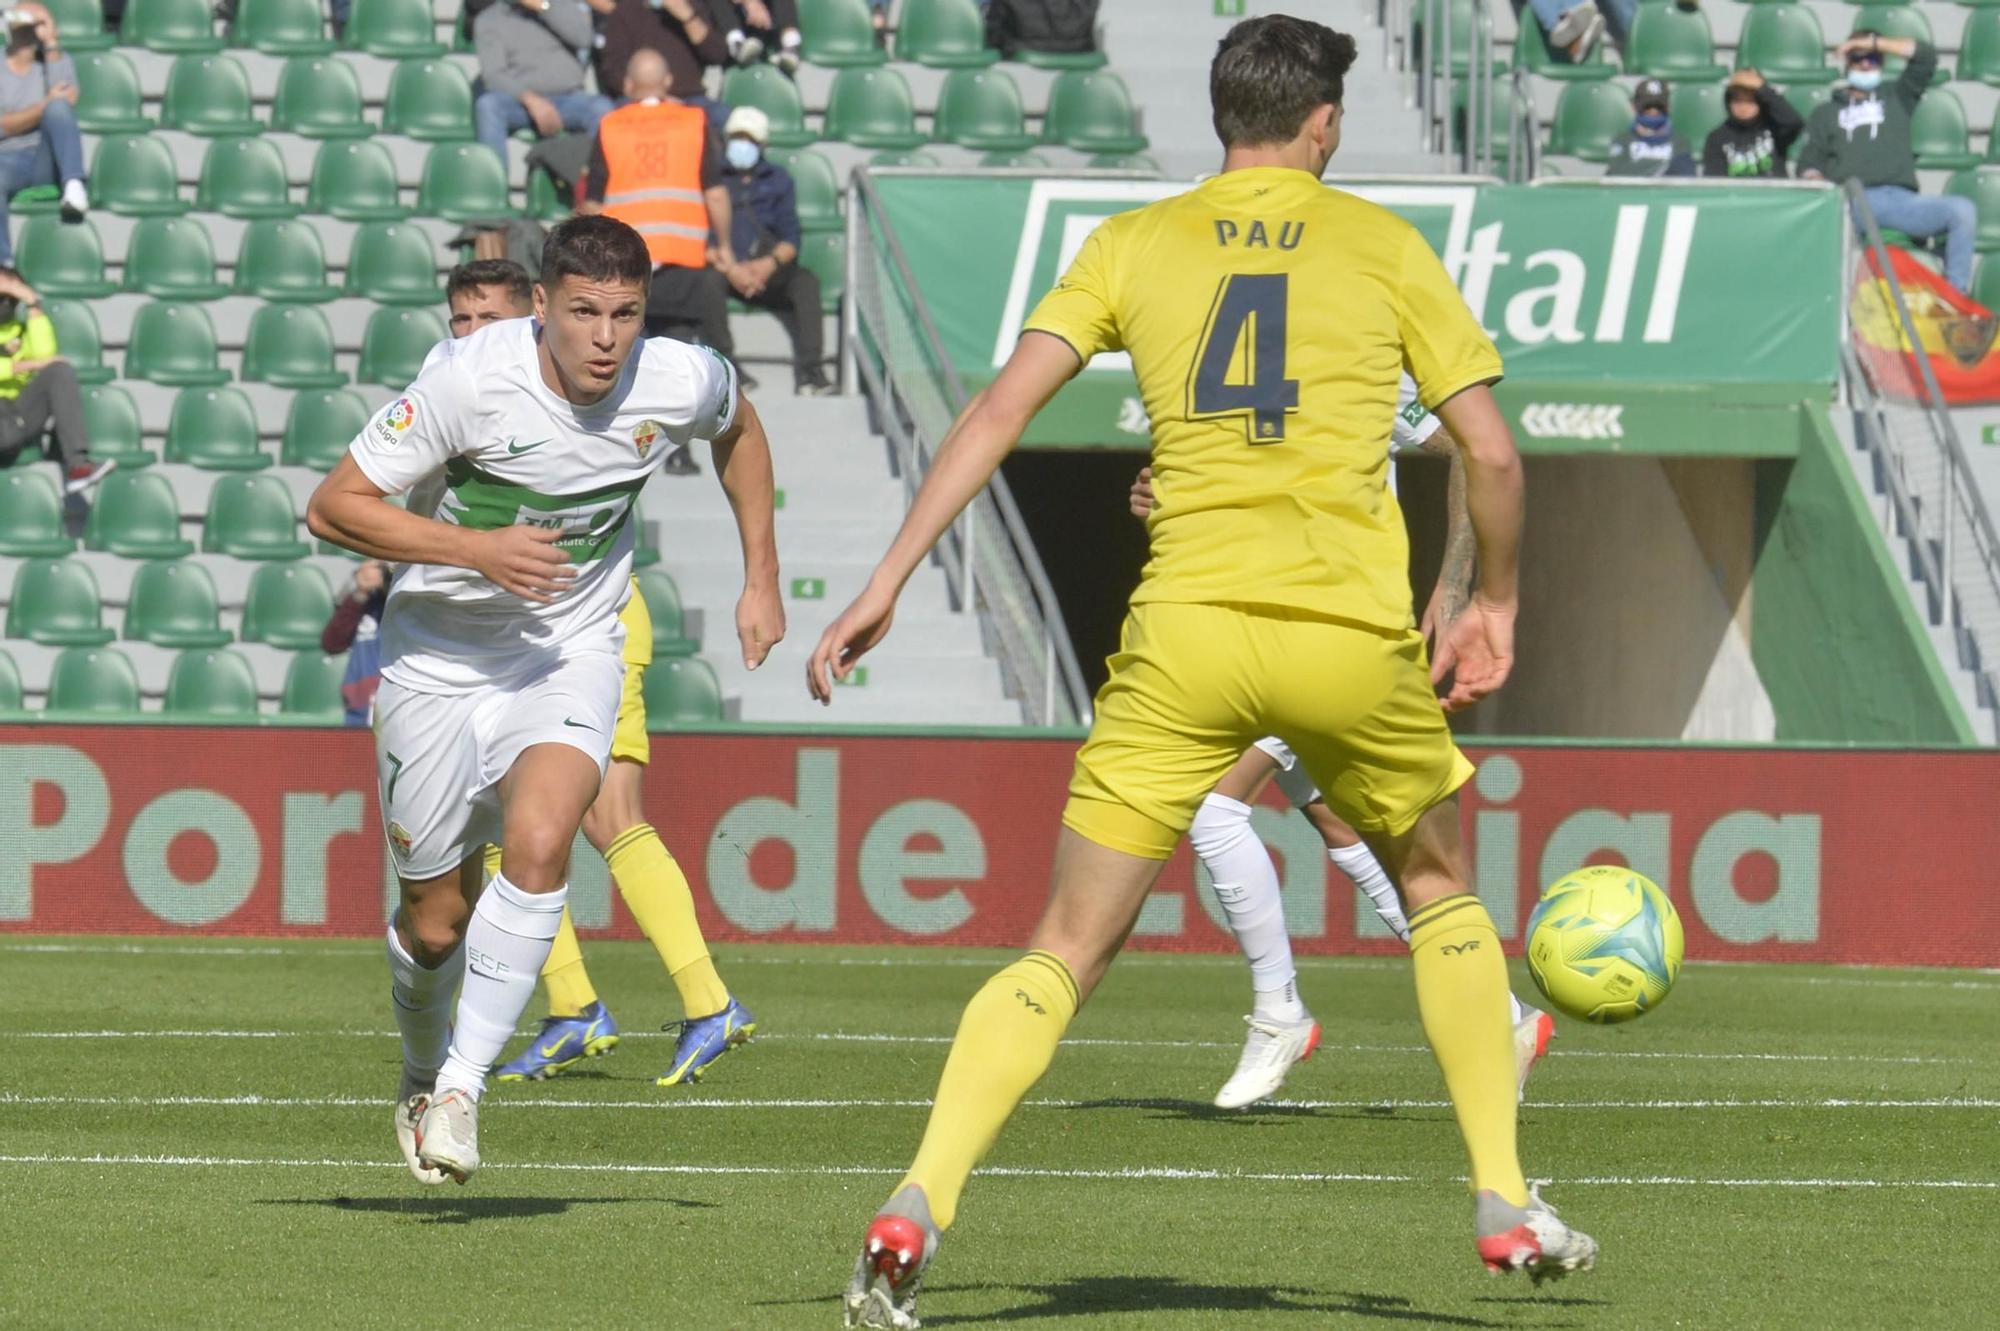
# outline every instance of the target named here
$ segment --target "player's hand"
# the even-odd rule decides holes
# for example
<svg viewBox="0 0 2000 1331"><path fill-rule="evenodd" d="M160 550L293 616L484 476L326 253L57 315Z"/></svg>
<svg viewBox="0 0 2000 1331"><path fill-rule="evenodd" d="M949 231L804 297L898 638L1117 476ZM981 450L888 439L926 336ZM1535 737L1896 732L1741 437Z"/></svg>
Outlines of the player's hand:
<svg viewBox="0 0 2000 1331"><path fill-rule="evenodd" d="M1129 508L1135 518L1146 519L1154 508L1155 502L1152 486L1152 469L1147 465L1138 474L1129 492Z"/></svg>
<svg viewBox="0 0 2000 1331"><path fill-rule="evenodd" d="M736 607L736 624L745 667L755 670L766 660L770 652L785 636L786 620L781 597L775 580L766 580L746 587Z"/></svg>
<svg viewBox="0 0 2000 1331"><path fill-rule="evenodd" d="M808 663L808 686L811 696L825 704L831 704L834 681L848 678L861 656L885 638L891 626L897 598L896 591L883 589L872 579L861 595L825 630Z"/></svg>
<svg viewBox="0 0 2000 1331"><path fill-rule="evenodd" d="M483 532L477 542L474 569L503 589L532 602L548 604L569 587L576 574L569 553L555 545L564 535L560 528L514 525Z"/></svg>
<svg viewBox="0 0 2000 1331"><path fill-rule="evenodd" d="M1463 616L1465 608L1441 584L1434 588L1419 627L1431 657L1431 683L1439 683L1448 674L1455 659L1455 651L1449 636L1450 627Z"/></svg>
<svg viewBox="0 0 2000 1331"><path fill-rule="evenodd" d="M1491 602L1475 595L1469 607L1446 629L1440 655L1448 653L1455 670L1453 685L1441 703L1447 713L1465 709L1499 689L1512 671L1516 605Z"/></svg>

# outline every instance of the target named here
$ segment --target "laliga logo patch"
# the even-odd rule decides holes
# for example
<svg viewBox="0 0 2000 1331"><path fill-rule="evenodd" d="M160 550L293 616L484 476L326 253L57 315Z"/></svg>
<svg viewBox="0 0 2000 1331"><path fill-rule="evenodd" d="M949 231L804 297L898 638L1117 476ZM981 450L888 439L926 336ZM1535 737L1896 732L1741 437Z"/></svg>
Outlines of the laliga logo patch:
<svg viewBox="0 0 2000 1331"><path fill-rule="evenodd" d="M645 420L633 430L632 440L642 461L648 456L653 444L664 433L664 426L654 420Z"/></svg>
<svg viewBox="0 0 2000 1331"><path fill-rule="evenodd" d="M393 446L401 442L402 437L414 422L416 415L415 405L411 399L405 397L397 400L388 406L377 419L374 426L375 433L385 446Z"/></svg>

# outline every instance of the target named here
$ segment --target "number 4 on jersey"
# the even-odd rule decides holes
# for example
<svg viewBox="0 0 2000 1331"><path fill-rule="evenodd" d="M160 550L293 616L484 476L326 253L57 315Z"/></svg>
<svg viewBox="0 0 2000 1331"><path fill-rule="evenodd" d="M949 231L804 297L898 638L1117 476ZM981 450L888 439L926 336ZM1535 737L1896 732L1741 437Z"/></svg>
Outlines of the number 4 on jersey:
<svg viewBox="0 0 2000 1331"><path fill-rule="evenodd" d="M1213 419L1243 415L1248 441L1254 445L1283 442L1286 416L1299 410L1299 381L1286 378L1288 281L1287 274L1231 274L1219 284L1189 383L1189 419Z"/></svg>

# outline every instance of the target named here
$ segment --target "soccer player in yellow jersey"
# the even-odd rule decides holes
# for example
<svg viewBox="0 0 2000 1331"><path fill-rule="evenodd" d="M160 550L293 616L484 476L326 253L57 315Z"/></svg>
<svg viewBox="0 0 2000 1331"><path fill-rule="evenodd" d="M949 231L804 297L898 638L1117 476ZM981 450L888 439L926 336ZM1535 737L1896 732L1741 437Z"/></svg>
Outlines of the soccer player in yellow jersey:
<svg viewBox="0 0 2000 1331"><path fill-rule="evenodd" d="M1478 1254L1490 1268L1548 1275L1591 1265L1597 1246L1530 1193L1515 1151L1516 1077L1501 940L1469 884L1454 793L1473 772L1447 731L1411 612L1404 527L1385 482L1389 422L1404 367L1460 447L1480 562L1473 602L1443 635L1457 667L1447 706L1466 706L1499 687L1511 670L1523 488L1520 461L1488 386L1502 375L1499 357L1418 231L1385 210L1319 183L1339 141L1343 77L1356 55L1353 39L1312 22L1275 15L1239 23L1221 43L1210 73L1214 123L1227 152L1220 175L1179 196L1104 221L1033 316L1004 369L958 418L870 584L821 637L807 668L818 699L889 631L899 590L1057 389L1097 352L1129 350L1154 432L1151 552L1087 740L1078 754L1055 856L1051 897L1025 956L996 974L966 1007L911 1169L869 1227L844 1302L850 1325L914 1327L916 1288L971 1172L1051 1060L1064 1030L1135 924L1144 898L1206 795L1253 741L1275 733L1301 757L1334 811L1364 837L1399 888L1408 917L1419 1011L1468 1151Z"/></svg>
<svg viewBox="0 0 2000 1331"><path fill-rule="evenodd" d="M643 675L652 658L652 623L636 577L623 612L625 678L610 761L597 798L584 817L582 833L604 857L631 913L658 952L681 997L685 1015L671 1065L657 1080L667 1087L699 1079L707 1065L755 1034L755 1018L727 991L706 949L685 875L643 814L642 775L650 754L643 691ZM525 1049L495 1072L497 1081L547 1079L615 1047L619 1039L616 1021L600 1001L585 967L571 917L565 908L542 975L549 997L548 1015ZM531 282L524 268L506 260L484 260L460 266L448 277L447 296L453 337L464 337L493 322L532 314ZM487 876L499 872L500 848L486 847Z"/></svg>

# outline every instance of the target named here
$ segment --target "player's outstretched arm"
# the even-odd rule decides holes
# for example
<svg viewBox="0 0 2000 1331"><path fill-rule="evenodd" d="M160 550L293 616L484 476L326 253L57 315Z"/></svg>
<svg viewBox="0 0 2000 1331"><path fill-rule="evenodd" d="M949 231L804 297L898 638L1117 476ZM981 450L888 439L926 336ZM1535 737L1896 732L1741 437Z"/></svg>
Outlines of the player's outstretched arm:
<svg viewBox="0 0 2000 1331"><path fill-rule="evenodd" d="M1461 710L1498 689L1511 671L1514 651L1514 624L1518 603L1518 553L1524 519L1524 480L1521 462L1510 431L1487 386L1477 385L1461 391L1435 409L1456 442L1466 469L1466 510L1477 541L1478 575L1470 606L1446 631L1446 646L1456 666L1453 687L1442 702L1447 711Z"/></svg>
<svg viewBox="0 0 2000 1331"><path fill-rule="evenodd" d="M823 703L831 703L834 679L845 679L861 657L887 634L901 588L966 506L983 489L1037 412L1082 365L1076 352L1062 338L1032 330L1024 333L997 378L967 404L943 441L900 529L862 594L825 630L808 663L808 691Z"/></svg>
<svg viewBox="0 0 2000 1331"><path fill-rule="evenodd" d="M1433 683L1442 680L1454 664L1446 629L1459 618L1469 603L1476 548L1476 541L1467 508L1465 468L1457 445L1449 431L1441 427L1433 431L1421 445L1422 451L1448 459L1447 522L1444 551L1436 584L1421 621L1421 631L1431 650Z"/></svg>
<svg viewBox="0 0 2000 1331"><path fill-rule="evenodd" d="M752 670L760 666L785 633L785 616L779 589L779 567L774 528L774 475L767 434L749 398L740 395L732 428L712 442L716 474L733 511L740 536L745 574L744 590L736 609L736 624L745 665Z"/></svg>
<svg viewBox="0 0 2000 1331"><path fill-rule="evenodd" d="M559 529L513 526L477 532L453 524L413 514L388 501L387 493L368 479L350 453L320 483L307 504L307 525L315 536L370 557L396 562L446 565L474 570L508 591L532 601L547 603L566 588L574 573L568 553L553 544L564 534Z"/></svg>

